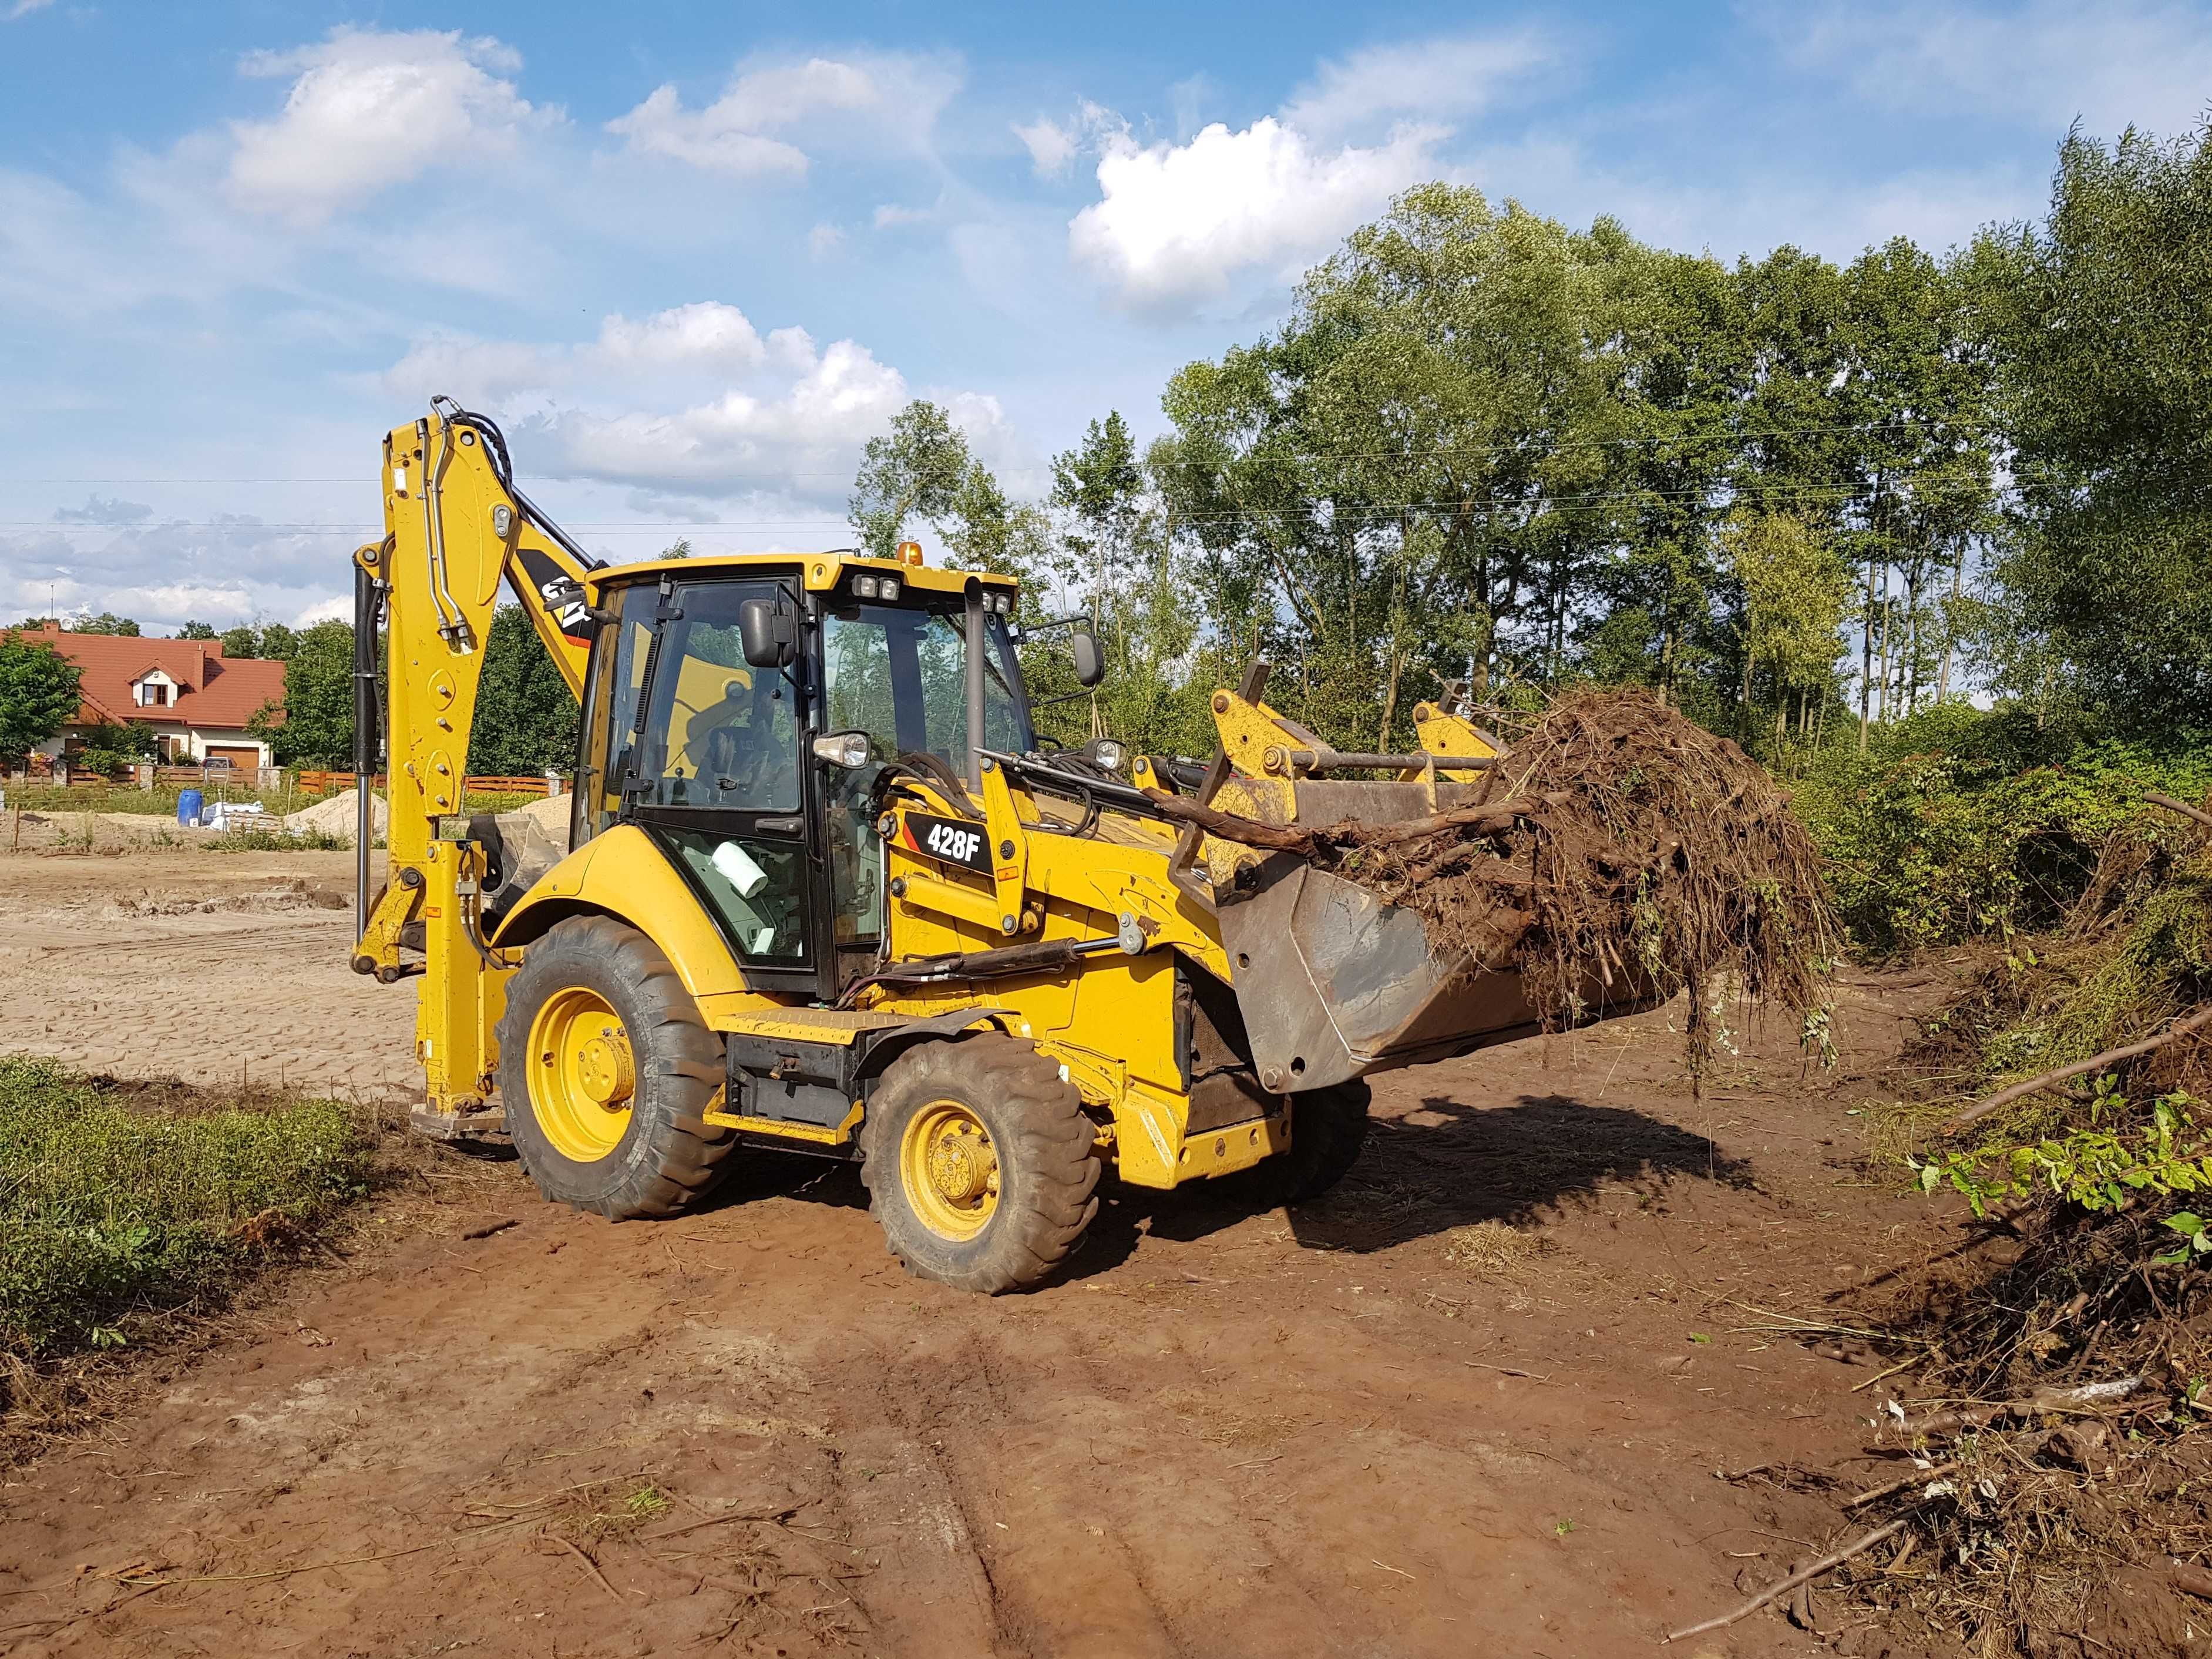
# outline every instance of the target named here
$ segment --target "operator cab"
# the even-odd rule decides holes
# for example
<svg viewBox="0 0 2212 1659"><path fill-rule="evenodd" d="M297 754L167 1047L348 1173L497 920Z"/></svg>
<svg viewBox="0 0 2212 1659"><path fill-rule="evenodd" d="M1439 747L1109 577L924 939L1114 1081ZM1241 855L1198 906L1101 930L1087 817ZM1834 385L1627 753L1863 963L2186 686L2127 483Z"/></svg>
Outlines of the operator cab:
<svg viewBox="0 0 2212 1659"><path fill-rule="evenodd" d="M754 556L607 571L598 585L599 628L587 672L572 842L576 847L617 823L635 823L660 846L714 921L754 985L828 999L878 958L884 925L884 860L876 826L878 783L887 762L961 776L969 755L968 650L978 634L982 659L981 747L1020 754L1035 747L1030 711L1009 629L1012 583L836 555L785 562Z"/></svg>

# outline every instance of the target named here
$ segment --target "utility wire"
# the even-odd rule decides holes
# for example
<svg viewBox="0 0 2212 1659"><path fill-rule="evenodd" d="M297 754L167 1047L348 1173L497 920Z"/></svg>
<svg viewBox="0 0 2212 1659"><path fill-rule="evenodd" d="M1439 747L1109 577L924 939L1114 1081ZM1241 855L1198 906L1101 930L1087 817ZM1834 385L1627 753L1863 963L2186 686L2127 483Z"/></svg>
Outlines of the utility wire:
<svg viewBox="0 0 2212 1659"><path fill-rule="evenodd" d="M1780 437L1866 433L1938 425L1955 434L1986 433L1996 428L1975 421L1923 416L1888 421L1827 425L1650 434L1607 439L1569 440L1529 447L1530 453L1553 453L1566 450L1664 444L1693 445L1757 442ZM220 485L351 484L367 482L366 472L327 477L204 478L186 477L96 477L0 478L0 488L24 485ZM1470 440L1466 443L1439 445L1417 452L1423 455L1514 452L1520 447ZM730 475L735 478L775 479L848 477L847 471L776 470ZM1365 450L1328 449L1318 453L1336 459L1369 459L1399 455L1407 452L1392 447ZM598 481L575 475L516 475L517 478L536 483L593 483ZM1055 469L1042 467L1002 470L998 477L1042 477Z"/></svg>

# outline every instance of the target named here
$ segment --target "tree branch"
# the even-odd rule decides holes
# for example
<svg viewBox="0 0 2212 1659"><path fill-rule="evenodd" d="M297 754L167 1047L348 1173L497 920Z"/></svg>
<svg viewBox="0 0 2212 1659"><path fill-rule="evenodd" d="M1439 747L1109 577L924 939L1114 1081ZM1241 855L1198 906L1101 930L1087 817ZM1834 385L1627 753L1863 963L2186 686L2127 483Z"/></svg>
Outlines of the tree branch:
<svg viewBox="0 0 2212 1659"><path fill-rule="evenodd" d="M2169 1026L2165 1031L2148 1039L2100 1053L2086 1060L2051 1071L2002 1090L1968 1109L1947 1118L1939 1127L1946 1132L1966 1126L2019 1099L2081 1075L2097 1071L2153 1051L2183 1036L2212 1024L2212 1005Z"/></svg>
<svg viewBox="0 0 2212 1659"><path fill-rule="evenodd" d="M1845 1562L1899 1532L1909 1524L1910 1516L1890 1522L1867 1534L1841 1549L1767 1588L1733 1611L1702 1623L1667 1634L1662 1643L1669 1644L1736 1622L1791 1590Z"/></svg>
<svg viewBox="0 0 2212 1659"><path fill-rule="evenodd" d="M2147 793L2143 799L2148 804L2161 807L2194 820L2203 825L2212 828L2212 814L2160 793Z"/></svg>

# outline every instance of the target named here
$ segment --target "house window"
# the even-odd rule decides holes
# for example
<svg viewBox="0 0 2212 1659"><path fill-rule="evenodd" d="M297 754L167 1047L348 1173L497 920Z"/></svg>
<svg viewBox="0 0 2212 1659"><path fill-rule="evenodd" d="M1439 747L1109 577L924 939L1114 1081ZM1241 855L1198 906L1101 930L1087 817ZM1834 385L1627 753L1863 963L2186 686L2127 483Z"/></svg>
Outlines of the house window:
<svg viewBox="0 0 2212 1659"><path fill-rule="evenodd" d="M141 682L138 687L138 703L144 707L166 707L169 705L171 688L167 684L157 682Z"/></svg>

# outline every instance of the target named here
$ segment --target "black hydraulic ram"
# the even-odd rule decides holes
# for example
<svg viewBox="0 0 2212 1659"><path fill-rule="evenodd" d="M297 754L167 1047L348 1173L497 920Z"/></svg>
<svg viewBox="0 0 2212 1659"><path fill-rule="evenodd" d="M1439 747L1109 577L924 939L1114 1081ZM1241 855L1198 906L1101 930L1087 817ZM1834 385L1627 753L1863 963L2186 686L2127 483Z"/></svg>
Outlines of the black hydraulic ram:
<svg viewBox="0 0 2212 1659"><path fill-rule="evenodd" d="M369 567L385 558L384 549L366 551L356 561L353 670L354 761L356 782L356 939L365 934L369 912L373 830L373 780L380 756L382 723L377 684L377 648L385 585Z"/></svg>

